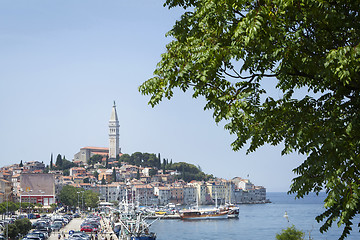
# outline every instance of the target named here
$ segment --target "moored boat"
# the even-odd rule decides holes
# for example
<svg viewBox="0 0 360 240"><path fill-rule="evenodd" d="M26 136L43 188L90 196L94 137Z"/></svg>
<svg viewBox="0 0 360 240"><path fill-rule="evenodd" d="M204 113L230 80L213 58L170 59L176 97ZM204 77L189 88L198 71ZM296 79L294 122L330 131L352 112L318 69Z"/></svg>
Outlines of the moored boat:
<svg viewBox="0 0 360 240"><path fill-rule="evenodd" d="M193 220L212 219L227 219L228 217L228 211L222 211L218 209L193 209L189 210L183 210L179 211L180 218L184 220Z"/></svg>
<svg viewBox="0 0 360 240"><path fill-rule="evenodd" d="M228 218L238 218L239 216L239 207L233 204L227 204L224 206L220 206L220 211L228 211Z"/></svg>

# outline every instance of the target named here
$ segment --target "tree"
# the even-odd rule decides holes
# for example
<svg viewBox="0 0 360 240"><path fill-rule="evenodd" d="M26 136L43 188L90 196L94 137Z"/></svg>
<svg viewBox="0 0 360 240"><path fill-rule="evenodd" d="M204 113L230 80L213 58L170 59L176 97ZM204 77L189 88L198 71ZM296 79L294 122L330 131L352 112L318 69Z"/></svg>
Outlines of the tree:
<svg viewBox="0 0 360 240"><path fill-rule="evenodd" d="M154 107L164 98L171 99L176 88L186 91L191 90L194 98L202 96L206 99L205 109L213 111L213 116L216 122L226 122L225 129L237 137L231 146L235 151L243 148L245 144L249 143L248 153L255 151L265 144L278 145L283 143L282 155L294 152L302 154L305 160L301 165L293 170L299 177L294 178L289 193L296 193L296 198L301 198L313 191L317 193L323 190L328 194L325 203L326 211L315 219L325 222L320 229L321 232L327 231L334 221L346 225L340 238L344 239L350 232L354 216L360 212L359 190L360 186L360 130L360 100L359 96L360 88L360 24L353 24L360 22L358 2L354 1L278 0L245 1L213 0L166 0L165 5L170 8L181 7L186 11L167 34L173 39L169 44L154 72L155 76L142 84L139 89L142 94L151 96L149 104ZM269 82L270 77L276 80L276 95L272 96L263 81Z"/></svg>
<svg viewBox="0 0 360 240"><path fill-rule="evenodd" d="M156 166L159 170L161 167L161 158L160 153L158 153L157 164L157 166Z"/></svg>
<svg viewBox="0 0 360 240"><path fill-rule="evenodd" d="M88 190L84 192L84 201L85 207L87 207L94 208L98 206L99 202L99 194L94 192L90 190Z"/></svg>
<svg viewBox="0 0 360 240"><path fill-rule="evenodd" d="M94 166L94 164L101 163L102 159L102 156L98 154L94 154L96 155L91 156L88 161L88 164Z"/></svg>
<svg viewBox="0 0 360 240"><path fill-rule="evenodd" d="M69 169L65 169L64 171L63 169L63 176L69 176L70 174L70 173Z"/></svg>
<svg viewBox="0 0 360 240"><path fill-rule="evenodd" d="M303 240L305 235L305 233L301 231L296 229L295 226L291 226L293 227L288 227L287 229L283 229L281 233L280 234L276 234L276 239L279 240Z"/></svg>
<svg viewBox="0 0 360 240"><path fill-rule="evenodd" d="M17 239L18 236L20 232L20 229L14 224L8 224L7 226L8 234L9 238L13 240Z"/></svg>
<svg viewBox="0 0 360 240"><path fill-rule="evenodd" d="M117 182L116 171L114 167L113 169L112 176L112 180L113 182Z"/></svg>
<svg viewBox="0 0 360 240"><path fill-rule="evenodd" d="M166 161L167 160L163 159L162 167L163 173L164 175L166 172Z"/></svg>
<svg viewBox="0 0 360 240"><path fill-rule="evenodd" d="M106 185L106 181L104 175L101 180L101 184L104 185Z"/></svg>
<svg viewBox="0 0 360 240"><path fill-rule="evenodd" d="M73 167L74 167L78 166L74 163L66 159L63 159L62 161L62 165L60 169L63 170L69 169Z"/></svg>
<svg viewBox="0 0 360 240"><path fill-rule="evenodd" d="M95 172L94 170L93 175L96 179L97 181L98 179L99 174L96 170Z"/></svg>
<svg viewBox="0 0 360 240"><path fill-rule="evenodd" d="M59 194L59 201L65 205L70 206L77 206L78 204L78 197L77 192L79 191L76 187L69 185L67 185L63 187Z"/></svg>
<svg viewBox="0 0 360 240"><path fill-rule="evenodd" d="M51 153L51 156L49 168L51 171L53 167L53 153Z"/></svg>
<svg viewBox="0 0 360 240"><path fill-rule="evenodd" d="M118 166L121 167L121 162L124 162L132 164L134 164L130 161L132 161L131 158L132 157L128 154L124 154L119 157Z"/></svg>
<svg viewBox="0 0 360 240"><path fill-rule="evenodd" d="M62 166L63 160L60 154L58 154L56 160L55 164L57 168L61 168Z"/></svg>
<svg viewBox="0 0 360 240"><path fill-rule="evenodd" d="M152 168L149 170L149 176L151 177L157 174L158 172L156 169Z"/></svg>
<svg viewBox="0 0 360 240"><path fill-rule="evenodd" d="M141 152L136 152L132 154L131 157L132 158L135 165L138 166L142 165L143 155Z"/></svg>
<svg viewBox="0 0 360 240"><path fill-rule="evenodd" d="M32 224L30 220L26 218L22 218L24 219L19 219L14 222L14 224L18 227L19 231L19 232L21 235L25 235L31 230L32 226Z"/></svg>
<svg viewBox="0 0 360 240"><path fill-rule="evenodd" d="M140 180L140 170L141 169L137 168L137 172L136 179L139 180Z"/></svg>
<svg viewBox="0 0 360 240"><path fill-rule="evenodd" d="M22 159L19 165L19 167L23 167L23 164Z"/></svg>

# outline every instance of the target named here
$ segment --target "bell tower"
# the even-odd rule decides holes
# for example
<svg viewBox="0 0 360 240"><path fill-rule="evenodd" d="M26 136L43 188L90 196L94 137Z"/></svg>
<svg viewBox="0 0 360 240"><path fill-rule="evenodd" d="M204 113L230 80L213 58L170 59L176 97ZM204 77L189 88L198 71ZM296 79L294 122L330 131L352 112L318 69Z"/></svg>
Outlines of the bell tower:
<svg viewBox="0 0 360 240"><path fill-rule="evenodd" d="M112 109L111 116L109 122L109 158L113 158L114 159L118 156L120 152L119 143L119 127L120 127L117 114L115 102L114 100L114 104Z"/></svg>

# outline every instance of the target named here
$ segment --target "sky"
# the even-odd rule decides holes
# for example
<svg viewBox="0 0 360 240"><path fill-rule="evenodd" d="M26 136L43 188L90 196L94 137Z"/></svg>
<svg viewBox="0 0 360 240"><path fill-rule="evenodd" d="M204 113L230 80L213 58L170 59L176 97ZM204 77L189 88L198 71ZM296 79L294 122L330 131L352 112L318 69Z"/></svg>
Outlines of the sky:
<svg viewBox="0 0 360 240"><path fill-rule="evenodd" d="M122 153L146 152L158 154L174 162L188 162L200 167L204 172L219 177L229 179L236 177L248 178L256 185L267 187L268 192L284 192L289 190L292 178L296 177L291 171L303 161L304 157L296 154L281 156L281 146L264 146L254 153L246 155L246 149L236 152L232 151L230 144L235 138L224 129L222 124L216 125L211 112L202 110L206 102L202 99L193 99L190 93L176 92L172 101L165 100L154 108L148 105L149 96L142 96L137 89L142 83L153 76L153 72L171 38L164 36L182 15L183 9L166 9L159 0L139 0L135 1L113 0L102 1L86 0L54 0L50 1L36 0L2 0L0 4L0 141L1 150L0 161L1 166L37 160L49 164L51 154L61 154L71 161L80 148L87 146L108 147L108 124L113 103L115 100L120 124L120 144Z"/></svg>

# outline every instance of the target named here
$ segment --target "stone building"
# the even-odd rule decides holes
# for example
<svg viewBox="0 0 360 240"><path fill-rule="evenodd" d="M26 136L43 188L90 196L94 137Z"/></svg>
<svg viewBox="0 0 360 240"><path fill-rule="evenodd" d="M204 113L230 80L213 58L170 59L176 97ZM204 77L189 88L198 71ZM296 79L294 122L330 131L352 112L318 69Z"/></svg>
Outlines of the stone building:
<svg viewBox="0 0 360 240"><path fill-rule="evenodd" d="M55 202L55 179L53 174L42 174L22 173L20 176L20 188L19 192L20 196L20 201L35 203L39 203L44 206L48 206Z"/></svg>

